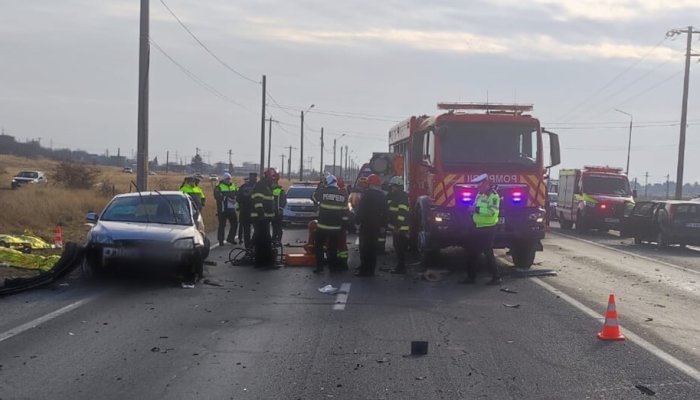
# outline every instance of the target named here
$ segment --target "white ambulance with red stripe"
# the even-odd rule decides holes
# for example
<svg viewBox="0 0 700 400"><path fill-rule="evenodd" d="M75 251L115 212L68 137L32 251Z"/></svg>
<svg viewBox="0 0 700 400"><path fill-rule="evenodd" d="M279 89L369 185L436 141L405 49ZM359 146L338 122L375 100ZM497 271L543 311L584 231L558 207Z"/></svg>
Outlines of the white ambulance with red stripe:
<svg viewBox="0 0 700 400"><path fill-rule="evenodd" d="M467 103L440 103L437 107L445 112L434 116L413 116L393 127L388 134L390 151L403 159L403 173L412 206L412 236L426 266L433 264L441 249L450 246L465 246L476 233L469 210L477 195L477 185L469 184L477 175L488 173L502 198L498 231L495 248L508 248L516 266L520 268L529 268L534 261L536 251L542 251L541 239L545 236L547 196L546 169L559 164L560 157L558 136L543 129L537 119L527 114L534 108L530 105Z"/></svg>

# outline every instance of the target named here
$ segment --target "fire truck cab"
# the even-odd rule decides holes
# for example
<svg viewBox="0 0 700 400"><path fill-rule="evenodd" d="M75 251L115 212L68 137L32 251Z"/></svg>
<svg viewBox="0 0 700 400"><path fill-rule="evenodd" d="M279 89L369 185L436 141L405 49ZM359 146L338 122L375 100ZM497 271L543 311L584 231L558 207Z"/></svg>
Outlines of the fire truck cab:
<svg viewBox="0 0 700 400"><path fill-rule="evenodd" d="M562 169L559 173L559 188L557 206L557 211L562 229L571 229L575 226L577 230L584 231L591 229L618 229L625 214L625 209L634 205L633 197L627 175L623 173L623 169L604 166L587 166L582 169Z"/></svg>
<svg viewBox="0 0 700 400"><path fill-rule="evenodd" d="M411 235L427 267L434 263L440 249L451 246L468 246L470 239L477 234L470 211L477 194L477 186L470 183L477 175L488 172L502 199L499 225L494 247L509 248L515 267L528 268L533 264L536 251L542 251L541 241L545 234L547 193L546 168L559 164L560 157L558 136L541 128L539 121L526 113L532 110L532 105L464 103L439 103L438 108L446 112L433 116L413 116L393 127L389 133L390 151L403 159L403 176L412 207ZM549 156L543 153L545 135L549 140Z"/></svg>

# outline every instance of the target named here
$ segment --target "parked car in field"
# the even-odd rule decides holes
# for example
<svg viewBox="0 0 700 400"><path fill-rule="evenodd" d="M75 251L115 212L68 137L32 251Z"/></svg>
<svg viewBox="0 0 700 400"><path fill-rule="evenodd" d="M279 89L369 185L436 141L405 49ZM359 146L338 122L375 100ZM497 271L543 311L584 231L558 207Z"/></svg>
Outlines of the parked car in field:
<svg viewBox="0 0 700 400"><path fill-rule="evenodd" d="M317 183L309 183L299 183L291 185L287 191L287 203L283 211L283 223L287 224L292 223L307 223L312 220L318 218L318 207L311 198L317 187Z"/></svg>
<svg viewBox="0 0 700 400"><path fill-rule="evenodd" d="M11 185L12 189L16 189L23 185L27 184L31 184L48 183L48 180L44 172L40 171L21 171L16 175L12 178Z"/></svg>
<svg viewBox="0 0 700 400"><path fill-rule="evenodd" d="M127 173L132 174L133 172L133 168L129 167L124 167L122 170L123 173Z"/></svg>
<svg viewBox="0 0 700 400"><path fill-rule="evenodd" d="M193 267L200 274L203 269L203 263L209 253L210 245L205 233L202 217L189 196L177 191L156 192L125 193L115 196L100 214L88 213L86 217L87 222L93 225L88 233L83 264L83 273L89 276L120 268L136 266L149 271L167 274L180 274Z"/></svg>
<svg viewBox="0 0 700 400"><path fill-rule="evenodd" d="M687 245L700 245L700 203L691 201L638 201L624 219L622 224L621 235L625 237L632 237L637 245L643 242L655 242L661 248L672 244Z"/></svg>

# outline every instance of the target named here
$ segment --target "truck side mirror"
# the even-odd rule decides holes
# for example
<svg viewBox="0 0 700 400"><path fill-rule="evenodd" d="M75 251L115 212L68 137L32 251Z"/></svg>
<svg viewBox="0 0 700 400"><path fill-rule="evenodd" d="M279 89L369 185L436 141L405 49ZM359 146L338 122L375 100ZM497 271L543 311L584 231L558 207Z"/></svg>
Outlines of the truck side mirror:
<svg viewBox="0 0 700 400"><path fill-rule="evenodd" d="M548 134L550 138L549 142L550 148L550 154L551 164L547 167L551 167L559 165L561 161L560 147L559 138L558 134L548 131L543 129L543 133Z"/></svg>
<svg viewBox="0 0 700 400"><path fill-rule="evenodd" d="M87 212L85 219L87 223L91 223L93 224L97 223L98 219L98 215L97 214L93 212L89 212L88 214Z"/></svg>

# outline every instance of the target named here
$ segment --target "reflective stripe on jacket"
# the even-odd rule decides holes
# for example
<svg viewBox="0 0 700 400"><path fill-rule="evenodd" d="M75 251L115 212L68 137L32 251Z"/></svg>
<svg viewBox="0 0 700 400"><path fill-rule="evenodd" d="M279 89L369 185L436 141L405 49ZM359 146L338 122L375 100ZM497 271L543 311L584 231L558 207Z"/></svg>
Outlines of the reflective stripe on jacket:
<svg viewBox="0 0 700 400"><path fill-rule="evenodd" d="M270 219L275 216L274 203L274 197L271 189L269 185L264 179L255 184L254 190L251 196L253 208L251 212L251 217L255 219L265 218L266 219Z"/></svg>
<svg viewBox="0 0 700 400"><path fill-rule="evenodd" d="M319 208L318 224L316 228L323 230L340 230L347 225L348 217L348 208L347 199L337 187L330 186L317 190L315 198L320 203Z"/></svg>
<svg viewBox="0 0 700 400"><path fill-rule="evenodd" d="M500 196L494 190L489 193L479 193L476 199L475 206L475 211L473 215L473 220L477 228L491 227L497 225L499 220L500 208Z"/></svg>
<svg viewBox="0 0 700 400"><path fill-rule="evenodd" d="M389 228L395 232L406 233L409 231L410 223L410 212L408 196L405 191L402 190L393 192L388 195L389 225Z"/></svg>

